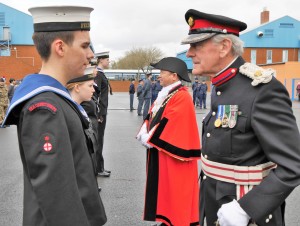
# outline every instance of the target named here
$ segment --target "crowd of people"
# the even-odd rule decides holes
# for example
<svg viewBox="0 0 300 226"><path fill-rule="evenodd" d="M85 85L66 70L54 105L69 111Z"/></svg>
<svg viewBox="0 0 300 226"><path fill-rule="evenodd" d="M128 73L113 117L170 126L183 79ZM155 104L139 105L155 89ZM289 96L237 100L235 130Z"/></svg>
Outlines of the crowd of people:
<svg viewBox="0 0 300 226"><path fill-rule="evenodd" d="M147 159L144 220L158 222L163 226L204 225L205 219L208 226L285 225L284 218L285 200L295 187L300 184L300 137L287 90L269 71L242 60L243 46L238 36L248 26L243 22L227 17L205 13L191 9L186 12L185 19L189 27L189 34L181 43L190 45L186 55L193 60L193 75L210 75L212 83L210 111L203 120L202 140L199 134L194 107L206 108L207 85L205 80L200 82L196 79L192 86L192 97L181 81L191 83L185 62L175 57L166 57L150 65L161 71L156 81L152 81L152 74L147 72L145 80L140 80L136 90L132 81L129 88L130 100L130 110L134 111L133 104L135 92L139 101L137 114L144 117L136 138L146 150ZM113 92L104 70L109 66L109 52L94 54L90 47L90 15L92 7L48 6L28 9L33 16L34 28L33 40L42 60L42 68L38 74L27 75L16 90L12 78L8 90L4 82L0 80L1 102L0 112L6 112L5 118L1 118L2 125L17 125L21 160L24 168L24 204L23 225L55 225L94 226L104 225L107 219L97 180L97 176L110 177L111 171L104 168L103 147L109 95ZM86 71L86 67L94 57L98 60L94 71ZM198 161L201 162L200 182L198 178ZM64 18L56 12L64 12Z"/></svg>
<svg viewBox="0 0 300 226"><path fill-rule="evenodd" d="M137 115L139 116L143 116L143 120L147 116L150 106L153 104L162 88L162 87L159 80L155 80L152 76L152 72L148 72L147 74L146 72L146 79L139 79L139 82L137 88L135 86L135 80L133 79L129 87L130 103L130 111L136 110L133 105L134 101L134 94L136 93L137 98L138 100ZM143 109L143 114L142 112Z"/></svg>

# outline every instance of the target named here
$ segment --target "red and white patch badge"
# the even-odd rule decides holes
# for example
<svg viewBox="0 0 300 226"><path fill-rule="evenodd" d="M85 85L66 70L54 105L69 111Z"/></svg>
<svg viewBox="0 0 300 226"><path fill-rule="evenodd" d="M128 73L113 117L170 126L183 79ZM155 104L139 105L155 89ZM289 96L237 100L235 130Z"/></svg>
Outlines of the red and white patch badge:
<svg viewBox="0 0 300 226"><path fill-rule="evenodd" d="M40 136L39 143L40 151L44 154L54 154L55 152L55 144L56 140L54 136L50 133L45 133Z"/></svg>
<svg viewBox="0 0 300 226"><path fill-rule="evenodd" d="M46 135L44 138L45 142L44 146L43 147L45 152L50 152L52 149L52 144L50 142L50 137Z"/></svg>

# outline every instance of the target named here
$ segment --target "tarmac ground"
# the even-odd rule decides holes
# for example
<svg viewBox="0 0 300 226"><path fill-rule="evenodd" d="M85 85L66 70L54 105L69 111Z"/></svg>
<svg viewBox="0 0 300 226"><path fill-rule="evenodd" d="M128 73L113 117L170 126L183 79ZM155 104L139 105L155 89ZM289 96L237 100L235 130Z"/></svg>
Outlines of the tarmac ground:
<svg viewBox="0 0 300 226"><path fill-rule="evenodd" d="M110 178L98 178L99 185L102 187L101 196L105 206L108 219L106 226L118 226L116 225L128 226L132 225L139 226L147 226L156 225L155 222L147 222L142 220L143 211L145 176L145 149L135 140L135 136L142 123L142 117L137 115L137 111L129 112L129 97L128 93L115 93L109 97L109 106L105 136L104 149L105 168L112 171ZM16 126L11 126L4 129L0 129L0 178L0 226L13 226L22 225L23 187L23 177L22 166L19 153ZM300 205L300 189L298 186L287 199L286 214L286 226L296 226L300 225L300 217L299 213ZM203 117L208 113L210 104L208 94L207 101L208 109L202 109L196 108L196 114L198 122L199 131L201 134L201 122ZM294 115L296 116L298 128L300 128L300 103L294 100L293 105ZM134 106L137 107L137 100L135 97Z"/></svg>

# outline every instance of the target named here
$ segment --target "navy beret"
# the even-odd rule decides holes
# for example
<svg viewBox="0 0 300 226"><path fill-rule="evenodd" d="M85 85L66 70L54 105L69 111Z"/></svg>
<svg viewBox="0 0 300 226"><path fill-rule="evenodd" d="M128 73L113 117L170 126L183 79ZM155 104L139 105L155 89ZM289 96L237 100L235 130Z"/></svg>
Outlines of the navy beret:
<svg viewBox="0 0 300 226"><path fill-rule="evenodd" d="M94 75L92 74L86 74L86 75L75 78L67 82L67 84L73 83L86 82L84 81L94 80Z"/></svg>

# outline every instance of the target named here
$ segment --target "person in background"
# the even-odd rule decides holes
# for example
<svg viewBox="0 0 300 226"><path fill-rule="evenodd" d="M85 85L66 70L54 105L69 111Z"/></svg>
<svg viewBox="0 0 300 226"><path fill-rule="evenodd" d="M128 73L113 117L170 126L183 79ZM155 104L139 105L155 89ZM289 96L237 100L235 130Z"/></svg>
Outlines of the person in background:
<svg viewBox="0 0 300 226"><path fill-rule="evenodd" d="M195 80L192 85L193 100L194 107L195 105L196 107L198 103L197 98L197 89L199 82L198 83L198 79L199 78L195 77Z"/></svg>
<svg viewBox="0 0 300 226"><path fill-rule="evenodd" d="M7 88L5 82L3 78L0 78L0 125L2 124L3 120L4 120L8 105L8 93Z"/></svg>
<svg viewBox="0 0 300 226"><path fill-rule="evenodd" d="M10 103L11 101L14 93L15 87L15 83L16 83L14 78L10 78L9 83L10 81L10 84L8 88L8 96Z"/></svg>
<svg viewBox="0 0 300 226"><path fill-rule="evenodd" d="M152 94L151 83L152 73L147 73L146 75L146 79L144 80L143 91L144 104L143 109L143 119L145 119L148 114L148 113L150 106Z"/></svg>
<svg viewBox="0 0 300 226"><path fill-rule="evenodd" d="M300 82L298 82L296 89L298 97L299 102L300 100Z"/></svg>
<svg viewBox="0 0 300 226"><path fill-rule="evenodd" d="M162 87L160 84L159 80L154 81L156 80L154 80L152 84L152 95L151 104L153 104L157 97L159 92L161 91Z"/></svg>
<svg viewBox="0 0 300 226"><path fill-rule="evenodd" d="M206 109L206 105L207 89L207 85L205 81L203 80L199 86L198 85L199 93L199 97L198 95L199 101L200 109L202 109L202 105L204 109Z"/></svg>
<svg viewBox="0 0 300 226"><path fill-rule="evenodd" d="M21 158L24 170L24 192L23 225L37 225L41 226L52 225L95 226L104 225L107 219L104 207L98 191L98 187L95 177L93 165L86 141L86 118L79 104L74 101L65 87L69 80L82 76L93 55L90 45L90 14L93 8L77 6L42 6L29 9L33 19L34 28L33 41L42 60L42 67L38 74L27 75L15 91L3 125L17 125L17 129Z"/></svg>
<svg viewBox="0 0 300 226"><path fill-rule="evenodd" d="M100 91L99 99L99 103L98 126L98 140L99 148L98 146L96 157L97 155L97 170L98 176L105 177L109 177L111 173L111 171L104 168L104 160L103 153L104 137L107 119L108 97L108 93L113 94L112 91L109 81L104 72L104 69L108 69L109 67L109 52L101 52L101 53L94 54L97 59L97 65L96 69L97 71L96 76L94 80L98 87Z"/></svg>
<svg viewBox="0 0 300 226"><path fill-rule="evenodd" d="M185 13L185 19L189 26L189 34L181 43L190 45L186 55L192 59L193 65L192 73L199 75L210 75L212 79L213 89L211 93L211 110L203 120L203 125L201 157L200 214L200 225L204 225L204 217L208 225L235 226L260 225L281 226L285 225L284 218L285 200L296 186L300 185L300 139L298 127L292 110L290 97L285 87L274 77L275 71L271 69L265 69L244 61L242 57L243 51L243 44L238 34L248 27L245 23L225 16L210 14L191 9Z"/></svg>
<svg viewBox="0 0 300 226"><path fill-rule="evenodd" d="M129 87L130 102L130 111L131 111L135 110L133 106L134 98L135 91L135 87L134 85L135 81L133 78Z"/></svg>
<svg viewBox="0 0 300 226"><path fill-rule="evenodd" d="M137 136L138 141L147 149L147 175L145 197L144 220L163 222L160 224L169 226L174 225L180 226L199 225L198 202L199 195L198 172L197 160L200 159L200 141L195 111L192 100L187 88L181 84L181 80L191 82L185 62L175 57L167 57L154 64L150 65L161 70L158 78L163 88L159 93L157 98L150 110Z"/></svg>
<svg viewBox="0 0 300 226"><path fill-rule="evenodd" d="M138 105L137 112L138 116L142 116L142 109L144 101L143 93L143 89L144 81L143 79L140 79L139 82L137 89L137 91Z"/></svg>

